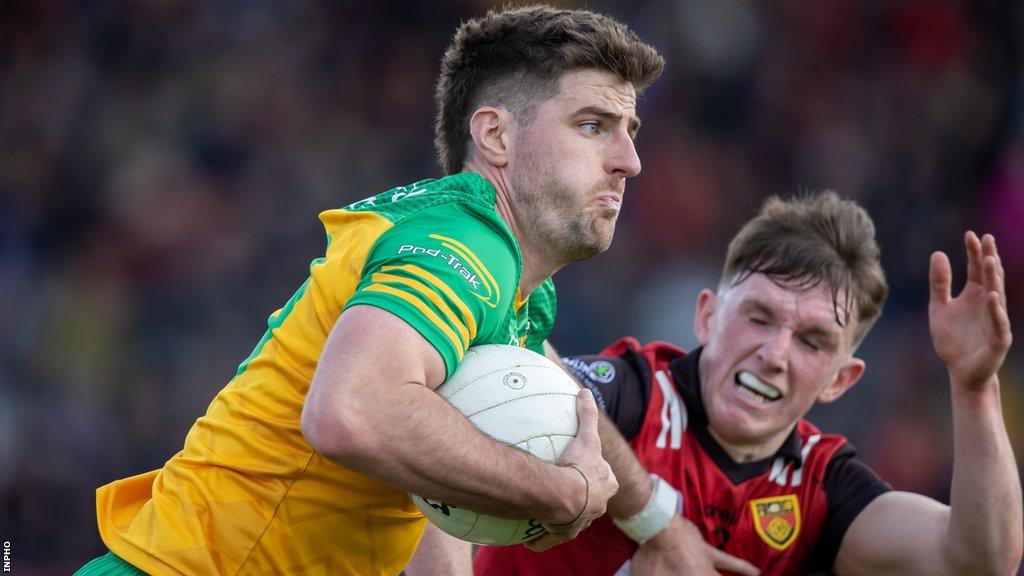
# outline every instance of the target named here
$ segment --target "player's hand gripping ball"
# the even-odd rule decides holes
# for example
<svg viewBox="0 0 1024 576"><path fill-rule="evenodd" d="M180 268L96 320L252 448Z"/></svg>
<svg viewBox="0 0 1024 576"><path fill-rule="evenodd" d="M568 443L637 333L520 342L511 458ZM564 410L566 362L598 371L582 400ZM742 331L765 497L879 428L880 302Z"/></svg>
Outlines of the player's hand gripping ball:
<svg viewBox="0 0 1024 576"><path fill-rule="evenodd" d="M485 434L507 444L524 450L546 461L555 462L569 442L575 437L578 427L576 400L579 388L575 381L556 364L540 354L521 348L502 345L485 345L470 348L456 371L436 391ZM429 520L445 532L460 539L481 544L506 545L528 542L545 533L545 529L535 519L507 519L480 513L412 495L413 501Z"/></svg>

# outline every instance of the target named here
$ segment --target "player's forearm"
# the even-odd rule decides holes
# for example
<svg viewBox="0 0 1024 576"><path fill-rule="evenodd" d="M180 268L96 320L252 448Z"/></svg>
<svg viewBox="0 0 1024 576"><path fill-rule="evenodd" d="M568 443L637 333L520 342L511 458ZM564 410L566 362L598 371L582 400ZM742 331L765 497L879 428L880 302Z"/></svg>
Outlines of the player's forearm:
<svg viewBox="0 0 1024 576"><path fill-rule="evenodd" d="M982 391L970 391L956 382L952 382L952 395L954 438L954 468L952 486L950 519L946 547L952 565L962 567L955 573L988 574L1012 574L1020 560L1024 544L1021 490L1014 457L1002 416L998 377L994 377Z"/></svg>
<svg viewBox="0 0 1024 576"><path fill-rule="evenodd" d="M322 454L340 463L385 483L419 495L487 513L510 517L535 517L543 521L562 522L570 520L583 507L585 488L577 472L544 462L523 451L502 444L484 436L466 419L434 392L419 384L409 383L397 386L380 385L357 396L340 397L330 403L336 407L335 428L321 434L333 440L314 443Z"/></svg>
<svg viewBox="0 0 1024 576"><path fill-rule="evenodd" d="M653 484L649 474L608 416L602 413L599 418L599 431L602 449L602 455L611 467L619 483L619 491L608 502L607 513L614 518L623 518L631 516L642 509L650 497Z"/></svg>

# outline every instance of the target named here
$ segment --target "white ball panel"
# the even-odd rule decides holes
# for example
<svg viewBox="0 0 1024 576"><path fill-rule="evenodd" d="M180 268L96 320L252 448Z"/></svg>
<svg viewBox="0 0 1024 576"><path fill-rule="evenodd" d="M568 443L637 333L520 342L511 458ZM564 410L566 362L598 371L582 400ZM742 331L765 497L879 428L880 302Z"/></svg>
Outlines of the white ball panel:
<svg viewBox="0 0 1024 576"><path fill-rule="evenodd" d="M554 451L556 455L555 460L559 457L566 447L575 437L574 433L573 435L555 435L547 436L552 445Z"/></svg>
<svg viewBox="0 0 1024 576"><path fill-rule="evenodd" d="M516 444L516 447L524 450L546 461L554 461L557 457L551 441L548 436L544 436L527 439L527 440Z"/></svg>
<svg viewBox="0 0 1024 576"><path fill-rule="evenodd" d="M578 425L575 409L575 396L564 394L543 394L514 399L470 416L469 420L481 430L503 443L514 445L539 435L552 434L575 435Z"/></svg>
<svg viewBox="0 0 1024 576"><path fill-rule="evenodd" d="M471 415L483 410L526 395L545 393L569 393L575 396L579 389L575 382L560 368L553 366L519 364L484 372L472 379L461 379L457 371L447 382L436 390L439 394L464 414Z"/></svg>

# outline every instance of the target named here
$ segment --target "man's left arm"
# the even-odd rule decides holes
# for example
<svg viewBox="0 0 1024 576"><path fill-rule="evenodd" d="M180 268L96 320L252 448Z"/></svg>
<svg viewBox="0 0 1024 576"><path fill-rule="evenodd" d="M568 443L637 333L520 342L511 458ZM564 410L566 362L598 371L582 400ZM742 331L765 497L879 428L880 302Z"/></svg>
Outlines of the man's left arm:
<svg viewBox="0 0 1024 576"><path fill-rule="evenodd" d="M968 258L968 282L956 299L950 296L951 272L948 257L940 252L932 255L930 266L931 297L929 315L933 346L948 370L951 389L954 441L954 465L950 507L923 496L904 492L890 492L875 499L852 522L842 542L834 567L836 575L893 573L939 575L945 574L1012 575L1019 564L1023 548L1021 487L1002 414L998 373L1012 340L1006 308L1003 270L993 237L987 234L981 241L971 232L964 237Z"/></svg>
<svg viewBox="0 0 1024 576"><path fill-rule="evenodd" d="M635 576L679 573L681 567L686 567L685 573L698 576L718 574L715 568L750 576L755 576L760 572L750 563L720 551L705 542L698 528L683 516L673 514L668 522L654 535L642 545L632 559L631 574ZM652 478L610 417L604 411L599 411L598 429L603 457L611 467L619 483L619 491L608 501L607 514L616 519L629 518L641 511L651 499L655 486ZM544 340L545 356L562 367L561 357L549 342Z"/></svg>

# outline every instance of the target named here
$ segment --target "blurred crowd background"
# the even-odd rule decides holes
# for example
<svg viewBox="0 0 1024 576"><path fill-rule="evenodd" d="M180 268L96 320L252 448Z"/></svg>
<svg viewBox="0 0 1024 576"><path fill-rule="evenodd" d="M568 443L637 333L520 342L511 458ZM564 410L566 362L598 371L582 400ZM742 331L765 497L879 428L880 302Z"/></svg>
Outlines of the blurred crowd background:
<svg viewBox="0 0 1024 576"><path fill-rule="evenodd" d="M432 147L433 83L441 54L458 22L490 8L491 2L46 2L0 1L0 538L12 542L15 574L66 574L103 549L96 530L93 490L112 480L156 468L179 449L187 430L261 337L268 315L287 300L325 246L317 214L397 185L439 175ZM557 273L561 309L552 341L563 353L591 353L621 334L693 345L692 310L698 289L716 284L728 240L768 195L831 188L864 204L875 219L892 294L882 318L861 349L870 366L863 381L838 403L812 413L820 428L849 435L864 459L896 487L947 499L951 465L948 378L932 351L927 326L927 258L937 248L951 253L958 286L962 278L964 230L996 233L1006 267L1009 299L1018 339L1003 372L1004 409L1020 462L1024 462L1024 167L1023 5L1002 0L849 0L752 2L748 0L588 1L586 6L620 17L667 56L666 73L640 100L642 175L629 183L616 239L610 251Z"/></svg>

